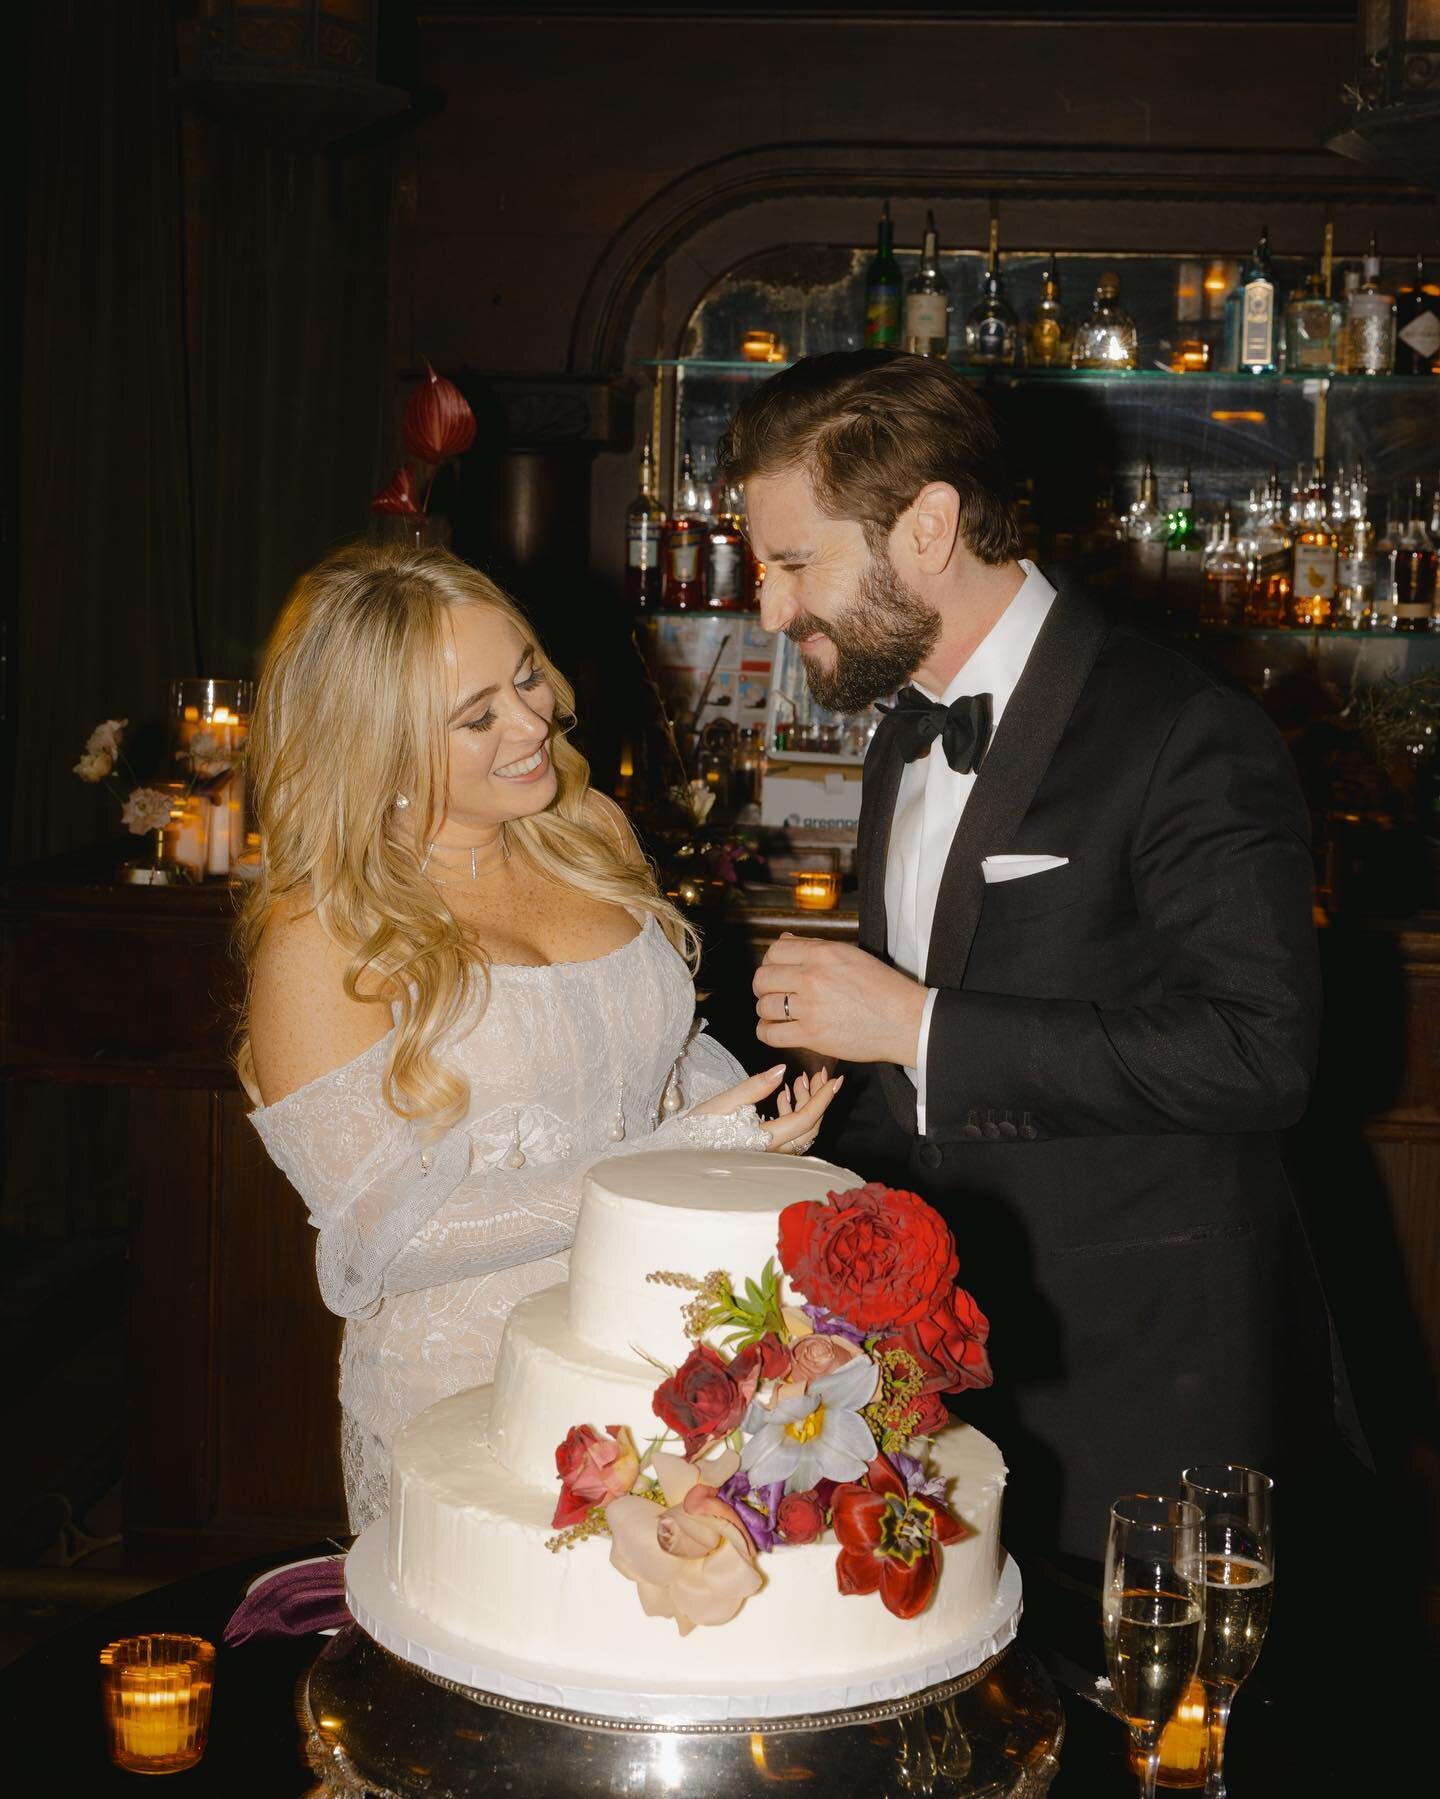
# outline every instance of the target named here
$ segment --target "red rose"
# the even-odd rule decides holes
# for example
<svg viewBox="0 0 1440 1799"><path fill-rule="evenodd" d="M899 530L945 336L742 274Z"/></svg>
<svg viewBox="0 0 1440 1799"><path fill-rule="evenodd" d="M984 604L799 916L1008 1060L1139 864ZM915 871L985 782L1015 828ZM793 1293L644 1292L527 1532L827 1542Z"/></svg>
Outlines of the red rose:
<svg viewBox="0 0 1440 1799"><path fill-rule="evenodd" d="M781 1499L777 1512L777 1523L779 1534L786 1543L799 1545L814 1542L825 1528L825 1513L816 1491L811 1490L789 1494Z"/></svg>
<svg viewBox="0 0 1440 1799"><path fill-rule="evenodd" d="M754 1343L740 1350L729 1364L729 1373L739 1388L746 1405L753 1397L760 1380L784 1379L791 1371L792 1354L773 1332L767 1332Z"/></svg>
<svg viewBox="0 0 1440 1799"><path fill-rule="evenodd" d="M780 1219L779 1255L786 1272L811 1304L823 1307L866 1332L912 1323L929 1315L952 1284L959 1269L954 1240L941 1216L917 1195L871 1183L848 1192L829 1195L826 1203L802 1202L785 1207Z"/></svg>
<svg viewBox="0 0 1440 1799"><path fill-rule="evenodd" d="M692 1456L710 1440L726 1435L738 1425L748 1402L725 1360L708 1344L697 1344L683 1364L656 1389L652 1403L654 1412L665 1425L682 1436L686 1457Z"/></svg>
<svg viewBox="0 0 1440 1799"><path fill-rule="evenodd" d="M915 1357L924 1376L923 1393L957 1392L969 1388L990 1386L993 1377L985 1344L988 1337L988 1321L966 1289L955 1287L930 1314L891 1333L880 1347L904 1347Z"/></svg>
<svg viewBox="0 0 1440 1799"><path fill-rule="evenodd" d="M910 1409L913 1414L913 1422L910 1427L912 1436L932 1436L950 1423L950 1414L939 1392L922 1392L913 1403Z"/></svg>

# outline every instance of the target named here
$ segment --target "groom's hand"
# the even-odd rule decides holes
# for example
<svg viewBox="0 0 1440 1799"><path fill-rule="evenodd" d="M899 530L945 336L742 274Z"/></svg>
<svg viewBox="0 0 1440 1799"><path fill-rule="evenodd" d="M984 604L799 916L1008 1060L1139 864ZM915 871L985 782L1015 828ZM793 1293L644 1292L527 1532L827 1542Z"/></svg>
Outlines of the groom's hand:
<svg viewBox="0 0 1440 1799"><path fill-rule="evenodd" d="M772 945L754 978L758 1018L757 1035L765 1045L786 1050L805 1048L832 1059L914 1066L928 989L855 946L796 937L786 933Z"/></svg>

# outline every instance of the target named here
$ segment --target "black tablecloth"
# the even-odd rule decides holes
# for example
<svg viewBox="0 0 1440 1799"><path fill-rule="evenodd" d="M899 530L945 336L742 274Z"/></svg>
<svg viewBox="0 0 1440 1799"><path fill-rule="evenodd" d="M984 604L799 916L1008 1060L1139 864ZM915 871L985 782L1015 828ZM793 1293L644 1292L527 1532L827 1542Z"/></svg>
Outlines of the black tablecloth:
<svg viewBox="0 0 1440 1799"><path fill-rule="evenodd" d="M107 1610L61 1632L0 1673L0 1709L6 1722L0 1759L6 1791L32 1799L52 1795L70 1799L137 1790L142 1777L114 1768L107 1759L99 1698L98 1655L104 1644L118 1636L168 1630L203 1636L218 1646L210 1743L196 1768L166 1777L176 1794L242 1796L247 1799L297 1799L314 1788L304 1762L296 1709L296 1692L323 1640L316 1637L226 1649L220 1641L225 1623L255 1573L301 1557L334 1551L332 1545L314 1544L177 1582ZM1231 1799L1339 1793L1342 1786L1304 1781L1290 1748L1334 1731L1331 1713L1347 1705L1343 1690L1277 1697L1242 1690L1232 1721L1228 1771ZM1068 1732L1053 1799L1097 1799L1134 1794L1120 1725L1062 1687ZM1043 1656L1046 1646L1022 1631L1022 1639ZM867 1799L854 1791L836 1799ZM1339 1742L1331 1763L1338 1770Z"/></svg>

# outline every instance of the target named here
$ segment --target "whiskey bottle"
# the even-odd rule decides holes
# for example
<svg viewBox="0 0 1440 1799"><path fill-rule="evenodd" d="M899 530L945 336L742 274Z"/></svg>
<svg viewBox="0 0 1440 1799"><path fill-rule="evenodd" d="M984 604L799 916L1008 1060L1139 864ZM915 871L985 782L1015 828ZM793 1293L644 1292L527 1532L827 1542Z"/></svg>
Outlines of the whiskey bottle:
<svg viewBox="0 0 1440 1799"><path fill-rule="evenodd" d="M979 366L1009 366L1015 364L1018 330L1016 315L1005 296L998 265L998 219L991 218L988 266L981 299L967 317L965 328L966 361Z"/></svg>
<svg viewBox="0 0 1440 1799"><path fill-rule="evenodd" d="M1351 374L1378 375L1392 372L1395 360L1395 303L1393 298L1382 290L1379 283L1380 263L1373 233L1364 263L1364 278L1349 299L1346 318L1347 370Z"/></svg>
<svg viewBox="0 0 1440 1799"><path fill-rule="evenodd" d="M1372 602L1372 629L1378 631L1393 630L1395 626L1395 573L1399 539L1403 535L1405 520L1405 504L1402 496L1390 495L1382 503L1383 521L1377 531L1374 554L1374 588Z"/></svg>
<svg viewBox="0 0 1440 1799"><path fill-rule="evenodd" d="M627 600L639 611L660 605L662 588L661 554L666 515L655 497L652 444L647 438L643 451L639 492L627 508L625 590Z"/></svg>
<svg viewBox="0 0 1440 1799"><path fill-rule="evenodd" d="M1286 522L1283 487L1277 470L1272 469L1255 527L1254 571L1246 608L1245 623L1256 628L1277 629L1288 625L1293 563L1293 539Z"/></svg>
<svg viewBox="0 0 1440 1799"><path fill-rule="evenodd" d="M1428 632L1431 628L1435 605L1437 561L1437 549L1427 529L1423 481L1416 479L1408 519L1394 552L1394 629L1399 632Z"/></svg>
<svg viewBox="0 0 1440 1799"><path fill-rule="evenodd" d="M1317 460L1312 478L1306 490L1294 547L1290 621L1295 628L1311 630L1327 626L1333 609L1337 584L1337 555L1335 539L1329 520L1328 490L1323 461Z"/></svg>
<svg viewBox="0 0 1440 1799"><path fill-rule="evenodd" d="M1274 373L1277 365L1277 291L1269 254L1268 228L1263 228L1254 252L1241 277L1239 369L1254 374Z"/></svg>
<svg viewBox="0 0 1440 1799"><path fill-rule="evenodd" d="M1072 354L1072 367L1079 369L1114 370L1133 369L1137 364L1138 342L1134 321L1119 303L1119 279L1114 273L1106 273L1099 279L1089 315L1076 329Z"/></svg>
<svg viewBox="0 0 1440 1799"><path fill-rule="evenodd" d="M746 545L743 531L738 490L732 487L724 491L705 533L704 568L705 605L709 610L736 611L746 609Z"/></svg>
<svg viewBox="0 0 1440 1799"><path fill-rule="evenodd" d="M1187 468L1177 493L1171 497L1165 515L1166 533L1165 580L1166 609L1172 628L1187 635L1195 631L1200 621L1204 583L1204 558L1206 546L1196 521L1190 472Z"/></svg>
<svg viewBox="0 0 1440 1799"><path fill-rule="evenodd" d="M942 360L948 357L951 301L948 284L940 271L934 212L927 212L920 267L907 284L904 305L903 347L911 353Z"/></svg>
<svg viewBox="0 0 1440 1799"><path fill-rule="evenodd" d="M1041 277L1041 297L1031 314L1026 327L1025 358L1027 366L1034 368L1061 368L1070 366L1073 349L1073 329L1062 313L1055 255L1053 251Z"/></svg>
<svg viewBox="0 0 1440 1799"><path fill-rule="evenodd" d="M887 199L878 223L876 252L867 269L865 291L864 348L899 348L901 333L901 311L902 289L901 271L893 252L893 228Z"/></svg>
<svg viewBox="0 0 1440 1799"><path fill-rule="evenodd" d="M704 533L701 498L695 474L691 448L687 442L684 451L675 505L662 538L663 604L667 609L681 610L701 609L704 603L703 564Z"/></svg>
<svg viewBox="0 0 1440 1799"><path fill-rule="evenodd" d="M1203 590L1200 602L1199 621L1203 629L1216 630L1232 628L1241 623L1246 591L1246 557L1232 538L1232 515L1228 504L1223 512L1219 538L1205 551L1203 566Z"/></svg>
<svg viewBox="0 0 1440 1799"><path fill-rule="evenodd" d="M1344 311L1340 301L1324 296L1322 274L1317 270L1309 274L1304 288L1292 294L1285 306L1285 366L1288 373L1321 376L1336 373Z"/></svg>
<svg viewBox="0 0 1440 1799"><path fill-rule="evenodd" d="M1435 369L1440 351L1440 284L1427 280L1423 255L1417 255L1413 279L1397 291L1395 373L1409 375L1428 375Z"/></svg>
<svg viewBox="0 0 1440 1799"><path fill-rule="evenodd" d="M1338 544L1336 603L1331 622L1337 630L1369 630L1373 627L1375 592L1375 530L1368 513L1368 493L1362 473L1358 471L1348 489L1346 516L1340 528Z"/></svg>

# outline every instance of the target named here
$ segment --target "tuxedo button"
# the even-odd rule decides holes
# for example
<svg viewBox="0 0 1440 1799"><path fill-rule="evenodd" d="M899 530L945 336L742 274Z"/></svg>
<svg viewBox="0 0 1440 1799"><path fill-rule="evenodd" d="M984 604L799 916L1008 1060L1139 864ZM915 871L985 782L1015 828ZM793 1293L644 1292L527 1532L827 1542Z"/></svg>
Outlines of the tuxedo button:
<svg viewBox="0 0 1440 1799"><path fill-rule="evenodd" d="M929 1141L923 1141L917 1146L916 1159L922 1168L932 1171L937 1169L942 1165L943 1154L939 1145Z"/></svg>
<svg viewBox="0 0 1440 1799"><path fill-rule="evenodd" d="M987 1140L998 1140L1001 1135L1001 1126L992 1120L987 1120L982 1128L982 1136Z"/></svg>

